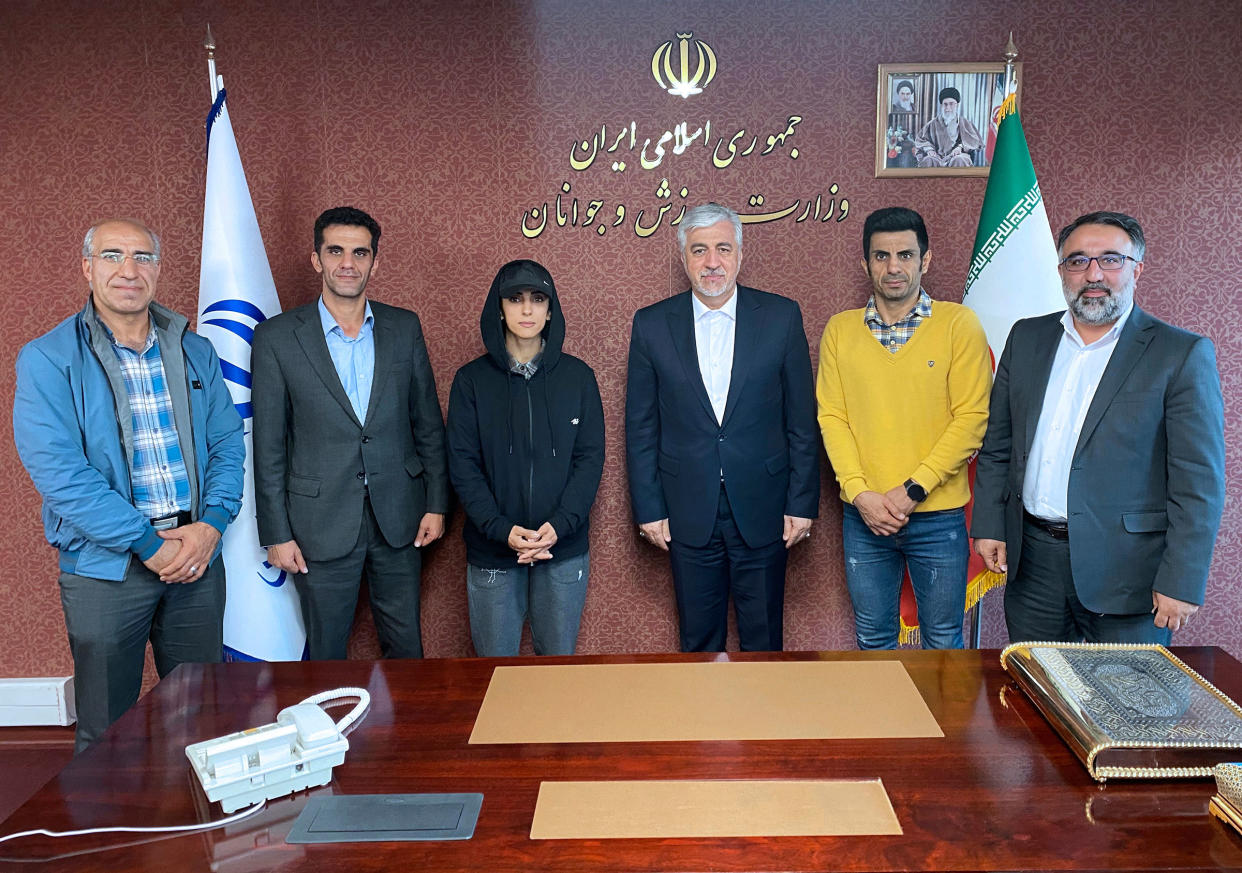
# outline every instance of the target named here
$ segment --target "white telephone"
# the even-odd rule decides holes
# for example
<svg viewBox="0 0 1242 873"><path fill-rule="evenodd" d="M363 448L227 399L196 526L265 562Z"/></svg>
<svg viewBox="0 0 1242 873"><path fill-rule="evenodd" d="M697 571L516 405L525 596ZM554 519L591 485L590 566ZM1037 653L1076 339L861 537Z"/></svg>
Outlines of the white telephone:
<svg viewBox="0 0 1242 873"><path fill-rule="evenodd" d="M220 802L225 813L268 799L275 799L303 789L323 785L330 781L333 767L342 763L349 744L342 732L364 714L370 702L369 692L360 688L340 688L317 694L279 712L276 722L186 746L186 753L208 799ZM357 698L359 703L337 723L318 705L341 698Z"/></svg>

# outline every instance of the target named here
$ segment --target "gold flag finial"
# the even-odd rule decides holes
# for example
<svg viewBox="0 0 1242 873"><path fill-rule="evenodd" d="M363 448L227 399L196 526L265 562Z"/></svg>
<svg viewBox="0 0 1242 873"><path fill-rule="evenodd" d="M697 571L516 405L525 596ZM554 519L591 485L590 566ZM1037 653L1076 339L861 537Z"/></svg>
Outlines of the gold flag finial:
<svg viewBox="0 0 1242 873"><path fill-rule="evenodd" d="M1013 34L1010 30L1007 44L1005 48L1004 55L1007 63L1012 63L1019 53L1013 39Z"/></svg>
<svg viewBox="0 0 1242 873"><path fill-rule="evenodd" d="M208 23L203 45L207 52L207 61L209 77L209 88L212 100L214 102L223 84L217 76L214 55L216 44L210 28L210 24Z"/></svg>

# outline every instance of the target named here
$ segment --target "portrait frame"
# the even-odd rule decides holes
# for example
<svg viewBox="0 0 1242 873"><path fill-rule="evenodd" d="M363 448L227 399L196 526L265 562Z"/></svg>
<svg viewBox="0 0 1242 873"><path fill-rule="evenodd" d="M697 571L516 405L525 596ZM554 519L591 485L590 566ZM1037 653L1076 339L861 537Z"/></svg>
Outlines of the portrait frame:
<svg viewBox="0 0 1242 873"><path fill-rule="evenodd" d="M987 177L990 171L992 149L995 143L997 112L1004 97L1005 81L1005 63L937 63L881 64L878 68L875 161L875 177L954 176ZM938 95L951 86L961 95L957 108L960 120L956 141L950 145L945 138L946 130L943 124L931 125L940 110ZM1014 88L1021 83L1021 63L1014 63Z"/></svg>

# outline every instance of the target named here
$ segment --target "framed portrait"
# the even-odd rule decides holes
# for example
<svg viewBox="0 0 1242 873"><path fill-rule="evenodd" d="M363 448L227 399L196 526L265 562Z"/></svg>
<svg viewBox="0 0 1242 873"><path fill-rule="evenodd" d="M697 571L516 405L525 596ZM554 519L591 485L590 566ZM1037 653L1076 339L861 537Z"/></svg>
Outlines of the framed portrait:
<svg viewBox="0 0 1242 873"><path fill-rule="evenodd" d="M988 176L997 128L997 117L1005 92L1005 65L1001 63L964 63L960 64L881 64L878 73L875 173L876 177L943 176ZM1020 83L1021 63L1015 63L1015 83Z"/></svg>

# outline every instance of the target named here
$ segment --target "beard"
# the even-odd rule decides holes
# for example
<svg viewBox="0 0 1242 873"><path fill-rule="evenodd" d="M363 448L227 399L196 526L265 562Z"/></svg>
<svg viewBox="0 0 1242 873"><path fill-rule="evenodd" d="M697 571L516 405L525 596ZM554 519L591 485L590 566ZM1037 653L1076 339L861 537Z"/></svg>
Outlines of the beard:
<svg viewBox="0 0 1242 873"><path fill-rule="evenodd" d="M1095 326L1113 324L1132 303L1135 281L1133 276L1115 289L1103 282L1092 282L1075 291L1063 282L1063 294L1071 313L1076 320L1085 324ZM1106 296L1095 298L1087 298L1082 295L1090 290L1101 290L1107 292Z"/></svg>
<svg viewBox="0 0 1242 873"><path fill-rule="evenodd" d="M707 285L703 280L708 276L699 276L693 283L695 288L701 296L710 298L714 298L725 295L735 287L735 283L729 283L723 284L718 288L713 288ZM709 276L713 276L717 274L709 274Z"/></svg>

